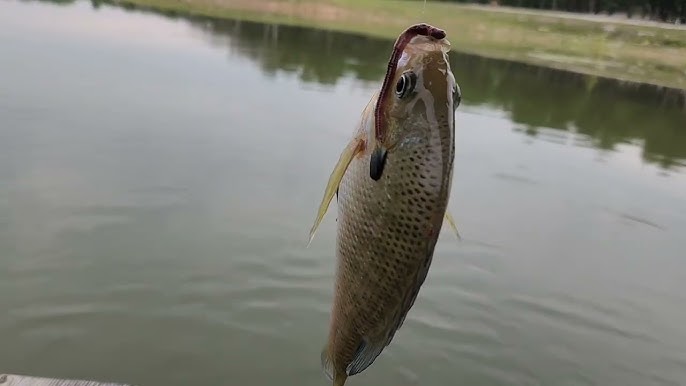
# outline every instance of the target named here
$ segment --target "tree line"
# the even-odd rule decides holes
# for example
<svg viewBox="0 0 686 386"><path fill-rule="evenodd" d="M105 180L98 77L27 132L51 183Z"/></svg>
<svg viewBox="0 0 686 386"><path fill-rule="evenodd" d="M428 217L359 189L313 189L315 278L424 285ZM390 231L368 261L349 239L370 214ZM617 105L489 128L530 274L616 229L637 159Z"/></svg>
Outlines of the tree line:
<svg viewBox="0 0 686 386"><path fill-rule="evenodd" d="M526 8L586 13L615 15L620 14L631 18L635 17L672 23L686 23L686 0L440 0L438 1L452 2L490 4Z"/></svg>
<svg viewBox="0 0 686 386"><path fill-rule="evenodd" d="M488 4L524 8L563 11L581 13L616 15L625 15L630 18L638 18L678 24L686 24L686 0L436 0L434 1L450 2ZM76 0L39 0L67 4L74 2ZM90 0L95 5L112 2L112 0Z"/></svg>
<svg viewBox="0 0 686 386"><path fill-rule="evenodd" d="M686 167L686 123L686 93L680 90L593 77L554 69L451 52L450 57L456 78L463 92L463 106L486 106L507 112L510 118L526 135L542 138L551 137L543 133L557 132L563 135L572 128L589 139L588 146L609 151L622 144L637 143L642 147L642 159L666 169ZM354 79L371 87L377 87L385 74L391 40L292 26L196 17L129 4L121 7L131 12L149 12L175 19L182 18L203 32L203 36L213 45L222 46L252 60L270 77L285 72L296 76L303 82L332 87L344 79ZM112 0L90 0L94 8ZM41 0L67 4L76 0Z"/></svg>
<svg viewBox="0 0 686 386"><path fill-rule="evenodd" d="M484 58L451 51L450 60L454 65L455 76L463 92L463 105L468 106L486 106L508 112L509 117L525 134L545 140L552 132L562 136L569 135L570 127L580 135L588 138L587 146L610 151L624 143L641 143L643 160L667 169L686 167L686 130L681 130L686 124L686 95L680 90L627 83L525 64ZM225 45L233 51L251 59L268 75L288 73L298 77L303 82L332 86L345 79L354 78L372 88L378 87L386 70L390 41L382 39L299 27L231 20L216 20L196 17L187 19L191 24L207 33L206 38L214 44ZM556 90L551 98L551 89Z"/></svg>

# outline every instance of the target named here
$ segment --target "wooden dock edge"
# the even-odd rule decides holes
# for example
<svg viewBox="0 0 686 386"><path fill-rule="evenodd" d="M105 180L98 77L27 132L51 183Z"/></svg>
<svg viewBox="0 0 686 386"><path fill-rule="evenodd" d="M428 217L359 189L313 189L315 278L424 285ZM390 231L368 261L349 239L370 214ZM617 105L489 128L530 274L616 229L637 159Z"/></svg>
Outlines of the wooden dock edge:
<svg viewBox="0 0 686 386"><path fill-rule="evenodd" d="M45 378L11 374L0 374L0 386L131 386L133 385L114 383L110 383L82 380L71 380L63 379Z"/></svg>

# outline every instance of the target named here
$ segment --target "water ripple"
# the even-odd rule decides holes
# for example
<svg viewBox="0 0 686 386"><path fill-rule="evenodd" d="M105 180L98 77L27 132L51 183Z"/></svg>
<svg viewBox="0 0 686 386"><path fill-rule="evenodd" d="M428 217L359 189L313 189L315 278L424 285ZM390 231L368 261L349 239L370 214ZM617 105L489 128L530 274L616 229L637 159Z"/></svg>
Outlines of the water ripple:
<svg viewBox="0 0 686 386"><path fill-rule="evenodd" d="M614 315L606 311L601 311L596 307L595 309L584 305L560 302L561 301L554 302L547 299L535 298L523 295L512 295L503 303L512 305L522 311L525 311L550 322L556 325L564 325L589 331L603 333L626 338L640 340L652 343L656 341L654 337L644 332L629 329L626 325L622 328L618 327L623 323L615 318L620 315Z"/></svg>

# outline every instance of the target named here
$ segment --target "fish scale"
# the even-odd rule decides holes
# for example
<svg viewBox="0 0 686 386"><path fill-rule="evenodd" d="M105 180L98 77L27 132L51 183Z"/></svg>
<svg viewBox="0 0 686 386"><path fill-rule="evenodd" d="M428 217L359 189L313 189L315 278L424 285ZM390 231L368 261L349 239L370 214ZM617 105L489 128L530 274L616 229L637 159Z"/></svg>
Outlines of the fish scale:
<svg viewBox="0 0 686 386"><path fill-rule="evenodd" d="M435 240L427 237L427 233L439 232L441 221L446 207L437 203L446 201L449 187L442 171L451 168L452 164L445 164L440 152L431 152L434 146L451 146L452 142L448 139L431 142L426 137L421 145L401 146L389 157L383 178L379 182L369 179L368 170L371 154L367 150L364 155L353 160L341 182L338 193L338 226L340 230L337 239L339 254L337 273L337 292L341 298L334 305L332 331L343 330L343 335L357 338L348 339L346 354L339 356L341 362L348 363L352 360L360 340L367 336L386 341L394 331L386 331L388 325L395 321L399 324L408 308L403 306L413 301L429 266ZM452 154L455 149L445 149L445 153ZM346 319L355 320L352 324L345 324ZM341 342L334 340L337 347Z"/></svg>

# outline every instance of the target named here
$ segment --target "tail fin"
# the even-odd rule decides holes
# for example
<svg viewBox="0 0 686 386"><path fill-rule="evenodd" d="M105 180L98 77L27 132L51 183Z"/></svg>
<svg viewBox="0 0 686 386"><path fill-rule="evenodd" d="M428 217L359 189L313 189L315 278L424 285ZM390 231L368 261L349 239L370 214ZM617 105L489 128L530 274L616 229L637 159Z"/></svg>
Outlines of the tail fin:
<svg viewBox="0 0 686 386"><path fill-rule="evenodd" d="M335 378L333 382L333 386L344 386L348 377L347 374L343 373L342 374L338 374Z"/></svg>
<svg viewBox="0 0 686 386"><path fill-rule="evenodd" d="M328 345L323 348L321 355L321 365L324 372L329 380L333 382L333 386L344 386L348 377L348 375L344 372L341 373L337 372L328 354Z"/></svg>

